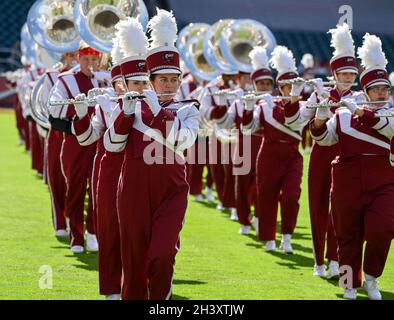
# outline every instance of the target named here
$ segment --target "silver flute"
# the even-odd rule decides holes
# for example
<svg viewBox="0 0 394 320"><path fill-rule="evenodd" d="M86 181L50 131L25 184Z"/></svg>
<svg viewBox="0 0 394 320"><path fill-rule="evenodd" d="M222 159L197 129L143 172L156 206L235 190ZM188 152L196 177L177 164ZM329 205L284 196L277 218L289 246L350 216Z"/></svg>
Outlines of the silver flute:
<svg viewBox="0 0 394 320"><path fill-rule="evenodd" d="M322 102L318 103L308 103L306 104L306 108L312 109L337 107L337 108L341 107L345 107L345 104L342 102L330 102L332 103L326 102ZM390 101L384 100L380 101L374 101L356 102L357 105L363 105L386 104ZM394 117L394 112L382 112L380 113L375 113L374 117Z"/></svg>
<svg viewBox="0 0 394 320"><path fill-rule="evenodd" d="M250 97L244 96L239 99L243 101L252 100L260 100L264 98L264 94L260 95L255 95L252 97ZM295 97L287 96L272 96L272 99L275 100L290 100ZM300 97L298 98L303 98L301 97ZM267 94L266 92L265 94Z"/></svg>
<svg viewBox="0 0 394 320"><path fill-rule="evenodd" d="M300 83L305 83L305 84L313 86L314 85L314 81L319 79L312 79L308 80L301 78L296 78L292 79L284 80L280 80L277 82L281 85L291 84ZM357 83L338 82L334 80L330 81L323 81L323 85L327 86L344 85L352 86L356 86L359 84Z"/></svg>
<svg viewBox="0 0 394 320"><path fill-rule="evenodd" d="M222 95L237 96L240 92L240 90L236 90L224 89L225 90L220 90L216 92L212 93L209 93L208 96L218 96ZM245 91L241 93L244 95L250 95L248 94L260 95L270 93L273 91Z"/></svg>
<svg viewBox="0 0 394 320"><path fill-rule="evenodd" d="M53 107L57 106L70 105L78 106L86 103L89 105L93 105L97 104L97 97L92 97L90 98L83 99L79 100L73 99L68 99L57 101L51 101L50 100L49 105ZM127 96L127 100L135 100L133 99L142 100L146 98L146 96L142 94L140 95ZM113 102L117 102L125 97L125 95L122 95L118 96L110 97L109 101ZM157 94L158 97L167 96L174 96L177 94L175 93L164 93L162 94Z"/></svg>

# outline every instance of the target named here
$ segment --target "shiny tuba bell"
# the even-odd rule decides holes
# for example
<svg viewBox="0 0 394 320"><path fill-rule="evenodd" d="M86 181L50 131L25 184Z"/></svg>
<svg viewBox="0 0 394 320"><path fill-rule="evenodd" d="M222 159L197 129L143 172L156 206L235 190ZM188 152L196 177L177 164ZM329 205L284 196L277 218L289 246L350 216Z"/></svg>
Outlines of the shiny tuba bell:
<svg viewBox="0 0 394 320"><path fill-rule="evenodd" d="M27 21L28 27L31 34L34 39L41 47L54 52L63 52L61 53L74 52L79 48L80 38L75 28L73 20L73 0L64 0L60 1L50 0L40 0L35 2L29 11Z"/></svg>
<svg viewBox="0 0 394 320"><path fill-rule="evenodd" d="M235 20L229 19L224 19L217 22L206 32L203 46L203 50L204 56L208 63L217 70L221 72L232 72L237 71L235 67L225 59L220 48L219 44L221 33Z"/></svg>
<svg viewBox="0 0 394 320"><path fill-rule="evenodd" d="M30 98L30 104L31 114L36 123L42 127L50 130L51 125L49 119L49 111L47 107L47 101L44 101L42 94L43 85L45 81L45 77L43 76L36 82L31 93Z"/></svg>
<svg viewBox="0 0 394 320"><path fill-rule="evenodd" d="M176 45L182 59L185 60L185 56L186 52L185 48L188 41L192 38L196 36L196 35L206 31L210 28L210 25L205 23L190 23L187 25L179 32L177 41Z"/></svg>
<svg viewBox="0 0 394 320"><path fill-rule="evenodd" d="M31 65L35 63L36 56L34 55L36 54L34 50L35 42L32 37L29 31L27 24L25 23L22 28L21 31L20 35L21 41L21 51L23 63Z"/></svg>
<svg viewBox="0 0 394 320"><path fill-rule="evenodd" d="M219 43L221 52L225 60L232 65L238 70L245 72L252 72L253 69L249 55L250 51L256 46L260 46L266 49L268 55L270 55L276 45L276 39L270 30L263 24L257 21L249 19L244 19L240 20L233 20L221 33Z"/></svg>
<svg viewBox="0 0 394 320"><path fill-rule="evenodd" d="M203 51L203 47L206 31L204 31L197 34L188 40L184 48L184 61L186 66L195 77L200 80L208 81L208 82L214 79L219 75L219 71L217 70L208 63L204 55Z"/></svg>
<svg viewBox="0 0 394 320"><path fill-rule="evenodd" d="M113 45L112 40L116 31L115 26L119 21L128 17L138 17L143 27L146 28L149 17L146 6L142 0L102 0L98 1L92 0L76 0L74 8L74 19L76 28L82 39L90 46L102 52L110 53Z"/></svg>

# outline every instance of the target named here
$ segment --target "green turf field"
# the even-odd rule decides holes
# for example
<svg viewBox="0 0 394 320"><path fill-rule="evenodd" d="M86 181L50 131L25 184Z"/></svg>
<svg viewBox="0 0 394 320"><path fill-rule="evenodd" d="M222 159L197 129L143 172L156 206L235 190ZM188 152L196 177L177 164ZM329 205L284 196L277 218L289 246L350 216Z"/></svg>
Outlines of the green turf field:
<svg viewBox="0 0 394 320"><path fill-rule="evenodd" d="M174 281L174 299L337 299L342 297L342 291L335 282L322 279L312 276L313 261L305 181L304 180L300 214L294 240L295 255L286 255L278 251L274 253L266 253L254 235L246 236L238 235L239 223L230 221L228 213L222 213L215 210L213 205L195 203L191 198L184 228L181 235L181 250L177 257ZM29 156L18 143L13 114L0 112L0 293L0 299L103 299L98 293L97 254L74 255L70 252L68 244L57 240L52 227L49 195L46 187L32 170ZM394 251L391 250L384 275L380 279L380 286L384 299L394 299ZM53 277L52 288L40 288L40 284L44 283L41 272L50 265ZM359 297L366 299L364 291L359 291Z"/></svg>

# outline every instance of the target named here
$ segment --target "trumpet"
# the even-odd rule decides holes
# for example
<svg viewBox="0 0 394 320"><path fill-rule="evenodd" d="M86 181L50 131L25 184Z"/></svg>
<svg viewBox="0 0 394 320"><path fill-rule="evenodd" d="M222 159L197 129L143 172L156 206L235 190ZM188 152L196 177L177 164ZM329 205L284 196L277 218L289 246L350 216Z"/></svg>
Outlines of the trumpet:
<svg viewBox="0 0 394 320"><path fill-rule="evenodd" d="M313 86L314 85L314 81L319 79L321 78L315 79L306 80L304 79L299 77L297 78L285 80L280 80L277 82L281 85L293 84L300 83L304 83L304 84ZM344 85L353 86L357 86L358 84L359 83L354 83L338 82L334 80L330 80L332 81L323 81L323 85L327 86Z"/></svg>
<svg viewBox="0 0 394 320"><path fill-rule="evenodd" d="M88 97L85 99L78 100L74 99L68 99L57 101L50 101L49 104L52 107L67 105L72 105L76 106L86 104L86 103L89 105L93 105L97 104L97 96L95 97ZM142 100L146 98L146 96L142 94L140 95L127 96L127 100ZM126 97L126 95L120 95L118 96L110 97L109 101L113 102L117 102L122 99ZM158 97L169 96L174 96L177 94L175 93L164 93L162 94L157 94Z"/></svg>

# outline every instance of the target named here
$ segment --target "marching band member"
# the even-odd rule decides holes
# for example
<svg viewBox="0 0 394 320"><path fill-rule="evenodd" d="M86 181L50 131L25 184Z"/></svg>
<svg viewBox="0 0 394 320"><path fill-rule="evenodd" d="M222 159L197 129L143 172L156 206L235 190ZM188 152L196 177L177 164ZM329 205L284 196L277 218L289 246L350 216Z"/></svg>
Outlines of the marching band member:
<svg viewBox="0 0 394 320"><path fill-rule="evenodd" d="M67 223L65 213L65 205L66 187L65 178L61 170L61 166L59 160L61 152L61 148L63 141L63 133L52 126L47 135L45 144L46 164L46 173L51 200L53 226L58 237L68 237ZM44 77L45 77L41 92L41 99L42 103L47 103L50 97L51 91L59 75L71 69L76 61L76 53L72 52L63 54L63 64L59 70L50 70L45 73Z"/></svg>
<svg viewBox="0 0 394 320"><path fill-rule="evenodd" d="M227 208L231 210L231 220L237 221L238 218L235 207L235 178L232 172L231 154L230 153L227 146L219 141L218 137L213 133L209 138L209 143L210 151L208 156L209 158L209 163L212 175L216 188L219 199L219 203L217 209L222 211ZM219 109L220 99L217 93L222 90L235 89L239 75L238 70L230 70L222 73L219 79L216 79L207 85L202 94L201 105L201 116L210 121L215 118L215 112ZM227 107L231 105L232 100L226 101Z"/></svg>
<svg viewBox="0 0 394 320"><path fill-rule="evenodd" d="M26 120L26 126L25 131L28 133L27 136L28 137L26 147L30 152L31 157L32 161L32 169L37 172L37 176L42 177L43 175L44 154L43 150L44 142L42 138L39 134L37 130L37 126L31 115L30 106L30 99L31 93L35 84L43 74L43 70L32 65L28 70L22 80L22 95L21 100L22 105L23 115Z"/></svg>
<svg viewBox="0 0 394 320"><path fill-rule="evenodd" d="M31 117L29 113L30 112L28 106L28 100L25 99L29 98L27 91L29 82L35 81L38 77L38 70L34 68L26 58L23 55L21 60L24 67L23 71L18 79L16 84L17 88L17 92L19 100L20 106L20 113L22 116L20 119L22 123L24 135L25 149L26 151L30 151L31 147L30 146L30 139L29 120Z"/></svg>
<svg viewBox="0 0 394 320"><path fill-rule="evenodd" d="M190 195L195 196L195 201L200 202L204 201L203 190L203 176L204 168L207 168L207 171L205 195L208 201L213 202L214 198L212 190L213 182L209 165L209 151L208 136L200 131L196 142L194 146L188 150L189 152L187 156L191 161L187 166L187 176L190 187ZM180 88L177 95L178 100L198 99L196 95L201 92L206 84L205 81L198 81L197 77L192 74L181 61L181 68L184 74ZM201 155L201 151L203 151L203 155Z"/></svg>
<svg viewBox="0 0 394 320"><path fill-rule="evenodd" d="M333 117L328 109L318 109L315 119L311 123L311 130L314 138L319 145L326 146L339 145L339 157L333 161L332 180L333 185L332 196L334 224L338 242L338 251L341 268L341 275L346 275L347 281L344 285L345 290L344 298L351 299L357 299L357 288L361 286L362 259L365 276L364 287L368 293L369 298L375 300L381 300L381 295L377 286L377 279L382 274L394 233L394 170L390 165L388 159L390 147L390 140L394 134L394 123L393 118L383 117L375 117L381 113L394 112L394 106L386 102L390 95L390 84L386 69L387 61L383 52L380 38L367 33L364 37L363 46L357 51L365 69L360 78L363 89L368 101L384 101L383 103L358 106L354 99L342 99L343 105L347 107L338 109ZM363 251L364 242L366 242L364 256Z"/></svg>
<svg viewBox="0 0 394 320"><path fill-rule="evenodd" d="M84 202L86 193L88 190L89 200L87 211L86 227L87 231L87 250L94 252L98 251L98 246L95 234L94 215L92 206L93 194L91 176L92 178L93 162L96 148L95 144L84 147L80 146L77 139L71 132L64 134L63 142L61 152L61 165L62 171L65 177L67 189L65 203L65 213L70 222L71 246L71 251L75 253L82 253L84 250ZM82 42L78 51L78 59L80 66L80 72L64 73L59 76L52 90L50 101L60 101L68 99L83 99L89 90L99 87L99 84L93 73L97 71L100 61L101 53ZM54 118L68 120L76 116L79 108L72 105L53 106L49 106L50 115ZM94 114L95 108L89 106L89 114ZM87 183L89 180L89 187L87 190Z"/></svg>
<svg viewBox="0 0 394 320"><path fill-rule="evenodd" d="M199 121L199 113L194 102L176 102L172 100L179 88L181 73L179 63L179 54L174 45L177 35L177 26L173 14L163 10L158 10L158 14L148 23L151 33L151 49L147 58L147 65L150 75L150 80L154 90L144 90L144 100L129 99L136 93L128 93L122 101L123 111L105 135L107 150L113 152L126 151L118 187L118 207L123 270L122 299L169 299L172 294L172 281L176 254L179 249L179 235L184 221L189 187L186 180L186 169L183 158L183 152L194 144L197 137ZM146 41L146 39L137 39L134 41ZM143 66L141 57L141 71Z"/></svg>
<svg viewBox="0 0 394 320"><path fill-rule="evenodd" d="M25 126L24 121L25 123L25 121L22 114L22 108L20 100L20 95L16 93L15 98L15 104L14 108L15 112L15 119L16 127L18 131L19 139L19 144L24 145L25 145L26 135L24 130ZM15 88L17 93L18 93L20 89L18 86L18 82L21 76L25 71L25 70L21 68L22 69L18 69L13 73L9 73L7 77L8 85L11 88Z"/></svg>
<svg viewBox="0 0 394 320"><path fill-rule="evenodd" d="M299 209L299 200L301 192L301 183L303 163L302 155L298 151L299 144L302 139L299 131L294 131L285 126L284 108L286 101L274 102L271 95L266 94L262 96L264 102L255 106L254 96L245 96L246 104L243 116L243 134L249 134L263 127L264 137L257 159L257 193L258 205L259 239L266 242L266 251L276 251L276 232L278 201L281 206L282 238L280 247L287 253L293 253L291 238L295 228ZM276 80L280 92L285 96L289 96L291 88L289 84L283 85L279 84L281 80L298 78L293 54L287 47L278 46L274 49L270 62L272 67L279 71Z"/></svg>
<svg viewBox="0 0 394 320"><path fill-rule="evenodd" d="M119 227L116 200L116 194L124 153L112 153L104 150L104 139L100 139L98 143L98 149L95 162L99 168L99 175L95 177L96 182L97 234L100 248L99 255L99 268L100 294L106 295L108 300L120 300L122 271ZM111 71L114 86L117 96L124 94L126 88L121 87L125 79L127 86L127 91L143 94L143 90L148 88L148 74L139 55L146 55L148 44L137 40L145 37L141 24L135 18L129 18L118 23L116 27L118 31L114 44L114 48L112 52L112 60L115 64ZM83 145L90 144L103 137L106 130L110 127L121 111L114 102L110 102L109 94L96 97L101 102L96 107L96 113L92 121L87 116L87 104L85 108L85 117L73 123L79 142Z"/></svg>
<svg viewBox="0 0 394 320"><path fill-rule="evenodd" d="M256 132L244 139L241 129L242 120L245 106L242 100L238 99L233 102L228 110L225 106L219 106L220 109L214 114L217 125L224 128L231 129L234 124L236 126L238 135L233 156L233 160L234 166L240 171L235 175L236 195L236 206L238 218L241 225L240 234L249 234L251 226L251 205L254 203L257 208L256 193L256 179L255 174L257 154L262 141L262 132ZM252 82L256 91L266 91L272 93L273 87L273 82L272 73L268 66L268 58L265 49L257 47L251 51L250 55L254 69L255 69L250 78L245 77L239 81L241 87L246 92L251 89L247 88L249 78ZM226 104L226 97L219 99L221 103ZM256 229L258 231L258 221L255 217ZM242 172L246 169L249 172ZM255 209L256 213L259 210Z"/></svg>
<svg viewBox="0 0 394 320"><path fill-rule="evenodd" d="M202 176L204 164L198 164L198 148L200 137L200 135L192 149L188 149L194 151L193 156L193 163L187 163L187 178L190 188L189 193L194 196L197 202L203 202L202 189ZM191 94L197 89L198 82L195 78L186 67L181 59L181 69L183 73L182 81L176 97L178 101L179 100L186 100L191 98Z"/></svg>
<svg viewBox="0 0 394 320"><path fill-rule="evenodd" d="M314 143L312 150L309 164L308 179L308 195L315 264L314 267L314 275L322 277L337 277L339 273L336 238L332 222L332 217L330 207L331 173L331 163L339 153L339 149L338 145L324 146ZM332 73L337 83L334 88L324 88L323 83L321 79L314 79L313 82L316 89L308 100L308 102L317 102L327 98L331 101L338 101L344 98L360 95L359 93L351 91L351 83L355 82L358 71L356 61L352 36L347 23L329 31L332 35L331 46L336 49L330 62ZM293 89L294 97L289 105L285 107L286 117L286 123L291 129L296 130L302 129L315 115L315 109L308 109L305 105L300 108L299 99L298 97L303 89L303 82L293 84ZM328 272L324 263L325 242L327 246L326 258L330 261ZM331 108L331 117L335 112L335 108Z"/></svg>

